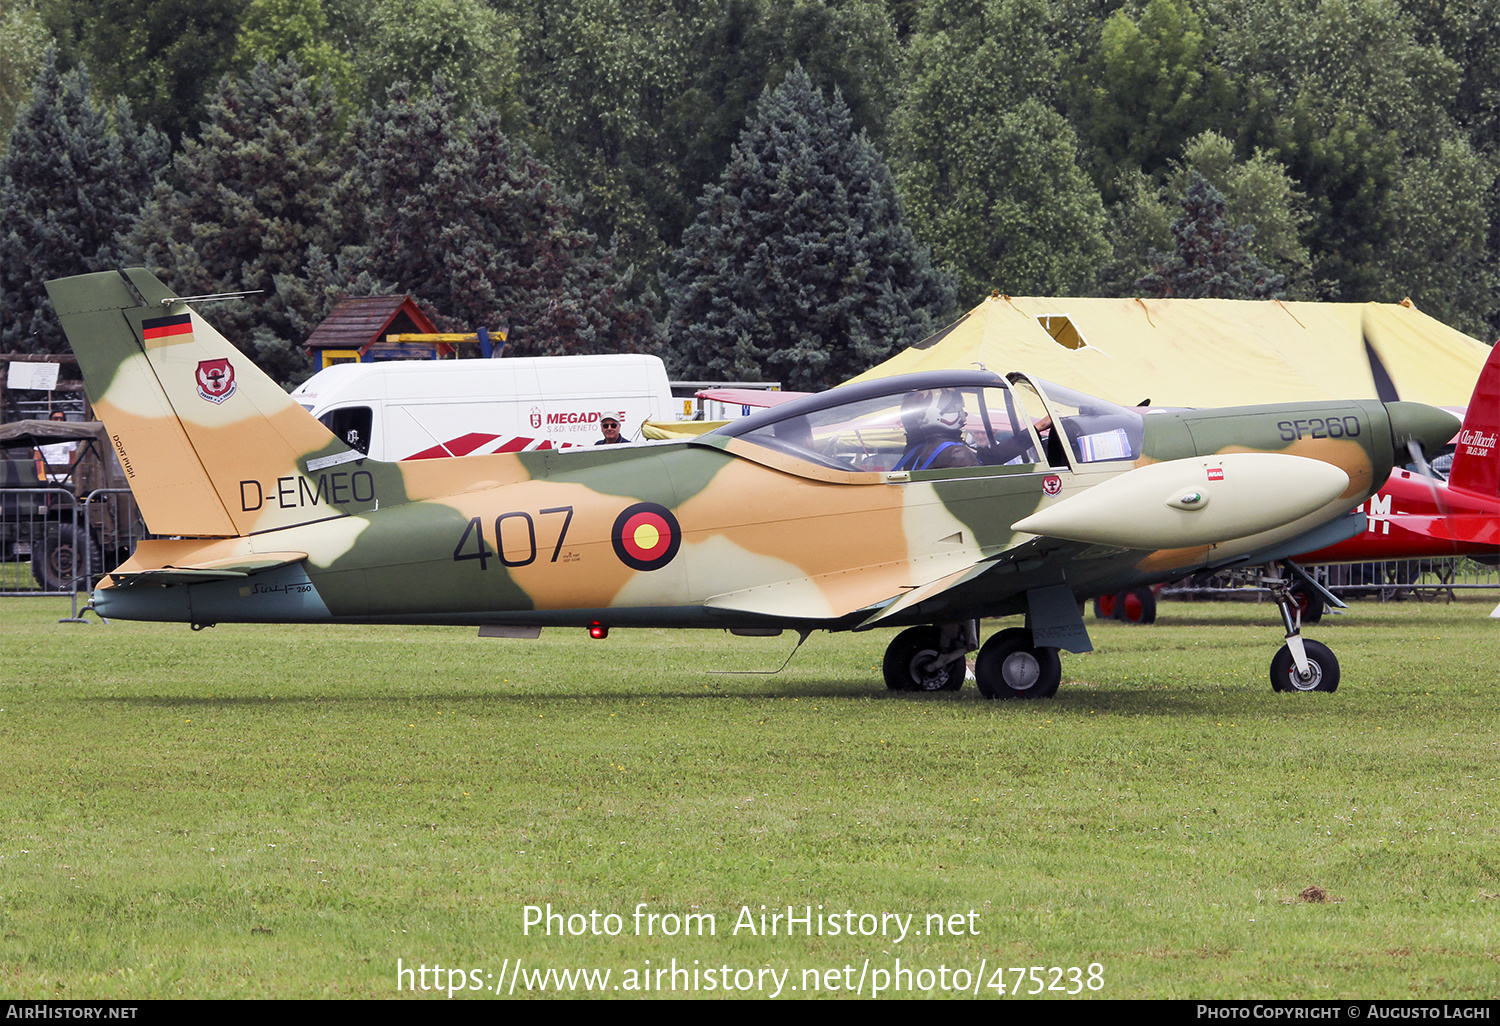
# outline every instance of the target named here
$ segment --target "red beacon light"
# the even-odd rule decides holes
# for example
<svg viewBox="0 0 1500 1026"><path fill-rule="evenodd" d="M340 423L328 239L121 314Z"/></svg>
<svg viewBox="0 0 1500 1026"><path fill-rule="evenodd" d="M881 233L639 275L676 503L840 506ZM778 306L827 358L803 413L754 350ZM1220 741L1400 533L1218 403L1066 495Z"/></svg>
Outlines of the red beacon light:
<svg viewBox="0 0 1500 1026"><path fill-rule="evenodd" d="M588 631L590 637L595 640L608 638L609 628L596 621L590 624Z"/></svg>

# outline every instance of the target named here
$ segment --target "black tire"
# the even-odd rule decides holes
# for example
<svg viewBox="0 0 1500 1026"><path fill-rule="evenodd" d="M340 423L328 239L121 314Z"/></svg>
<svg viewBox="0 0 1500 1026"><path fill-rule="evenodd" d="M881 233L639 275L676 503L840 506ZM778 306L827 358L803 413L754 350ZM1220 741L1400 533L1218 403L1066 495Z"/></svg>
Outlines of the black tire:
<svg viewBox="0 0 1500 1026"><path fill-rule="evenodd" d="M882 665L883 676L887 687L893 691L921 691L958 690L965 681L966 660L956 659L934 670L931 665L939 655L940 629L934 626L920 626L907 629L895 637L887 648Z"/></svg>
<svg viewBox="0 0 1500 1026"><path fill-rule="evenodd" d="M1299 583L1290 589L1290 594L1294 604L1300 611L1300 624L1315 624L1321 622L1326 604L1321 595Z"/></svg>
<svg viewBox="0 0 1500 1026"><path fill-rule="evenodd" d="M76 545L74 527L68 523L58 527L56 533L49 533L42 544L40 553L33 551L31 562L33 576L41 587L48 591L70 591L75 577L82 577L87 570L85 552ZM102 572L100 552L97 543L91 541L88 555L92 557L92 568L96 575Z"/></svg>
<svg viewBox="0 0 1500 1026"><path fill-rule="evenodd" d="M1272 660L1270 671L1271 682L1274 690L1294 692L1324 692L1331 693L1337 690L1340 674L1338 661L1329 648L1320 642L1305 639L1303 643L1306 656L1309 663L1309 679L1299 678L1290 648L1284 645Z"/></svg>
<svg viewBox="0 0 1500 1026"><path fill-rule="evenodd" d="M1157 614L1157 602L1154 590L1149 587L1142 587L1115 596L1116 618L1126 623L1142 625L1155 623Z"/></svg>
<svg viewBox="0 0 1500 1026"><path fill-rule="evenodd" d="M1047 698L1056 694L1062 672L1057 648L1033 647L1031 631L1021 628L1010 628L993 635L981 649L975 665L975 676L980 691L985 697L993 699L1026 699Z"/></svg>

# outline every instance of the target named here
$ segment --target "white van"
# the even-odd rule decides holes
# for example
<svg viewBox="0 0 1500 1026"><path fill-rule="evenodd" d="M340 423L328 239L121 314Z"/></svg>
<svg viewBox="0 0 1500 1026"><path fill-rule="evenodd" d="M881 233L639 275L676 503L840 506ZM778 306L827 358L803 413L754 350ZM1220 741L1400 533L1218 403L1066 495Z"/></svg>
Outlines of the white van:
<svg viewBox="0 0 1500 1026"><path fill-rule="evenodd" d="M292 393L293 398L353 447L381 461L390 461L593 445L603 437L598 420L607 412L620 418L623 438L638 438L645 419L671 419L675 408L663 363L659 357L640 355L586 356L385 362L337 364L317 373Z"/></svg>

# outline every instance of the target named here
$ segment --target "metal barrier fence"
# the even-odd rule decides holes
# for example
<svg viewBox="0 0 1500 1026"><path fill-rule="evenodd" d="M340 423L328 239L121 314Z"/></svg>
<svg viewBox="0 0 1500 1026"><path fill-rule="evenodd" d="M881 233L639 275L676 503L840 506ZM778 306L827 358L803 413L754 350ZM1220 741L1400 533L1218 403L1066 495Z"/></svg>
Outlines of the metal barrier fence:
<svg viewBox="0 0 1500 1026"><path fill-rule="evenodd" d="M0 489L0 596L37 595L72 595L76 618L80 592L86 600L98 578L128 557L141 539L148 536L129 488L97 489L80 501L69 489L53 487Z"/></svg>
<svg viewBox="0 0 1500 1026"><path fill-rule="evenodd" d="M1465 558L1424 559L1311 566L1303 567L1336 595L1346 600L1407 601L1454 601L1462 591L1500 590L1500 568ZM1163 588L1163 597L1182 599L1269 596L1269 590L1260 586L1261 568L1251 567L1212 574L1199 575Z"/></svg>
<svg viewBox="0 0 1500 1026"><path fill-rule="evenodd" d="M75 577L86 569L77 558L71 541L84 531L82 511L71 490L54 487L0 490L0 551L5 561L0 572L0 595L43 594L66 594L73 590Z"/></svg>

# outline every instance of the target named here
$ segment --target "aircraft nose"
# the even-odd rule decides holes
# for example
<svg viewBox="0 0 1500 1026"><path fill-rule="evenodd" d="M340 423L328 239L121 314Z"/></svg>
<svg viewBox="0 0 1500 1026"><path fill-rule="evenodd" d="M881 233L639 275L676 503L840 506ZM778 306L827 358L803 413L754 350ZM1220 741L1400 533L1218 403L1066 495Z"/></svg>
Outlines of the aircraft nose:
<svg viewBox="0 0 1500 1026"><path fill-rule="evenodd" d="M1422 446L1425 453L1434 453L1447 444L1461 429L1461 422L1454 416L1442 410L1420 403L1396 401L1385 404L1391 424L1392 437L1398 456L1398 462L1404 462L1404 455L1408 450L1408 443L1414 440Z"/></svg>

